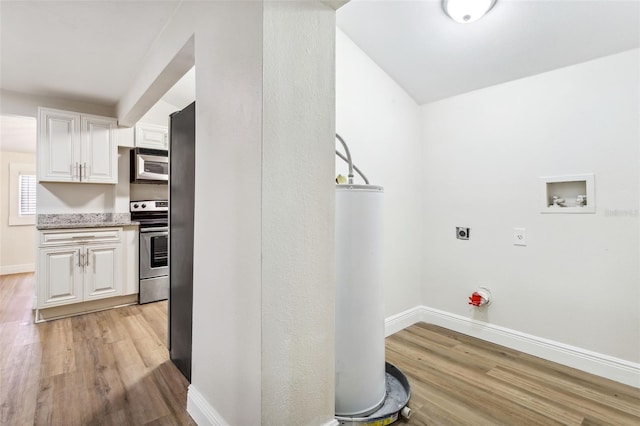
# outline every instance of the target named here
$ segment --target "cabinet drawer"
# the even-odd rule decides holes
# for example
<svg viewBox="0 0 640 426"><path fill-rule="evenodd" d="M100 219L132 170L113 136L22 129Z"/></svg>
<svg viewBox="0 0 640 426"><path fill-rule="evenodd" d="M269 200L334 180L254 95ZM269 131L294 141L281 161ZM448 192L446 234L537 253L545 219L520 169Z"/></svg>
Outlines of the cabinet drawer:
<svg viewBox="0 0 640 426"><path fill-rule="evenodd" d="M120 228L105 228L103 229L80 229L72 231L67 230L61 231L41 231L40 242L40 246L44 247L49 246L65 244L76 244L102 242L120 242Z"/></svg>

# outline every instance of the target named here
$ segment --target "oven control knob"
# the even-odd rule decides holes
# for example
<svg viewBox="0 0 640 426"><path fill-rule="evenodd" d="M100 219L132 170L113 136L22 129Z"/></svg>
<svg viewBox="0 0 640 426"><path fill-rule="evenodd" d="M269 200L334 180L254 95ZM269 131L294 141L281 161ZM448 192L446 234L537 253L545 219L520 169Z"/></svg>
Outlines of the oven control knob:
<svg viewBox="0 0 640 426"><path fill-rule="evenodd" d="M132 206L137 209L139 206L137 203Z"/></svg>
<svg viewBox="0 0 640 426"><path fill-rule="evenodd" d="M141 208L142 206L142 208L146 208L146 204L142 204Z"/></svg>

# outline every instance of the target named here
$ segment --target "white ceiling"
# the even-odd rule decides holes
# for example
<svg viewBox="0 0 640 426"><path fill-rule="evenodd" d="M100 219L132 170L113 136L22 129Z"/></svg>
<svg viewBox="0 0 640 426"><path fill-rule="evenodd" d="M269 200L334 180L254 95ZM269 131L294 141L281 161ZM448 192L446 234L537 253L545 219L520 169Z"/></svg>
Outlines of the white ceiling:
<svg viewBox="0 0 640 426"><path fill-rule="evenodd" d="M138 72L147 52L158 35L169 21L181 1L2 1L0 3L0 87L8 90L75 100L105 105L115 105L129 87L133 78Z"/></svg>
<svg viewBox="0 0 640 426"><path fill-rule="evenodd" d="M500 0L488 15L473 24L463 25L455 23L443 13L439 0L406 1L386 0L353 0L338 10L338 26L420 104L640 46L640 0ZM21 92L114 106L127 90L152 44L179 6L180 1L12 1L0 0L0 88ZM173 104L194 96L191 92L166 101ZM186 82L184 87L193 92L193 83Z"/></svg>
<svg viewBox="0 0 640 426"><path fill-rule="evenodd" d="M635 48L640 46L640 0L499 0L486 16L473 24L459 24L450 19L443 11L439 0L405 1L392 1L352 0L337 12L337 24L352 40L420 104L440 99Z"/></svg>

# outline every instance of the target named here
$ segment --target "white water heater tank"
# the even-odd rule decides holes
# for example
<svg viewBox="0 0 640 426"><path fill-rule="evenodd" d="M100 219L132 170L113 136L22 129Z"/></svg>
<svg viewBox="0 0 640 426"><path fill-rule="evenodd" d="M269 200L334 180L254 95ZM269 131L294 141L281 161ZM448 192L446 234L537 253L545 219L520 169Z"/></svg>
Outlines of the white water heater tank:
<svg viewBox="0 0 640 426"><path fill-rule="evenodd" d="M336 185L335 241L336 245L336 305L335 318L336 374L335 411L338 416L365 416L377 410L384 402L386 394L384 316L382 295L383 227L383 187L370 185Z"/></svg>

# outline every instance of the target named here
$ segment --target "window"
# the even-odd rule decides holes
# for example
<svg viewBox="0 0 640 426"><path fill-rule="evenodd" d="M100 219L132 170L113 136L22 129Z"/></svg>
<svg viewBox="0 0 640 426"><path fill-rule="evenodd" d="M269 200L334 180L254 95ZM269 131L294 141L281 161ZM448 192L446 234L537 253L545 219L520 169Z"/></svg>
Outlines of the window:
<svg viewBox="0 0 640 426"><path fill-rule="evenodd" d="M36 211L36 178L35 174L19 174L19 216L30 215L35 215Z"/></svg>
<svg viewBox="0 0 640 426"><path fill-rule="evenodd" d="M35 171L35 165L31 164L10 163L10 207L9 226L31 225L35 225L36 205L36 186L37 181Z"/></svg>

